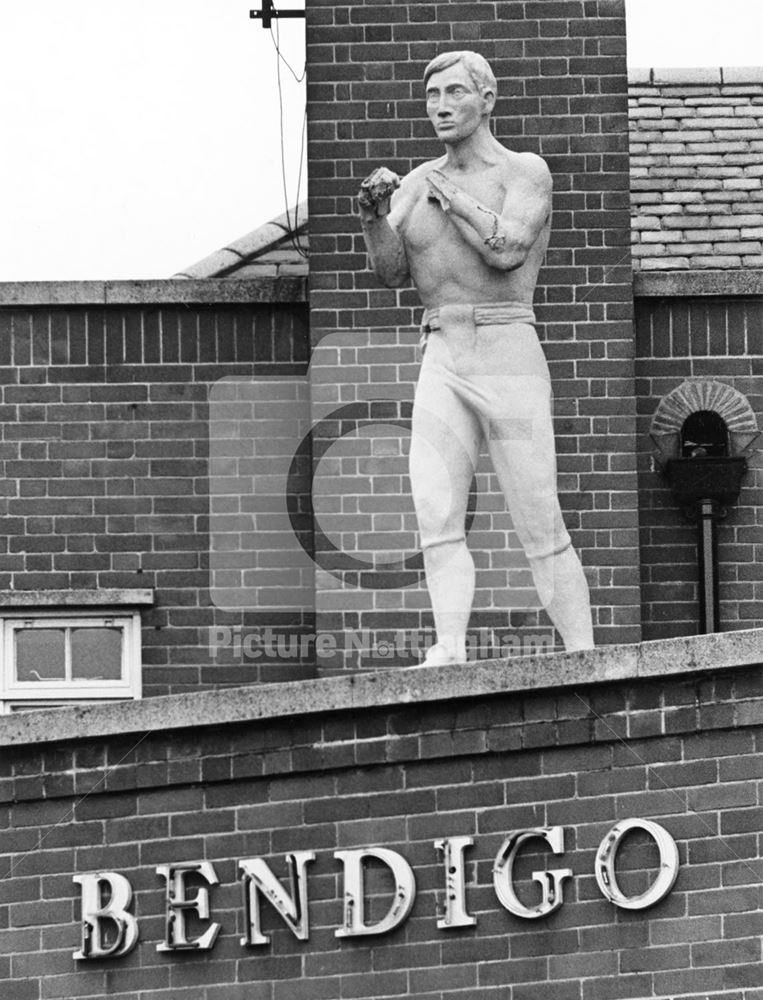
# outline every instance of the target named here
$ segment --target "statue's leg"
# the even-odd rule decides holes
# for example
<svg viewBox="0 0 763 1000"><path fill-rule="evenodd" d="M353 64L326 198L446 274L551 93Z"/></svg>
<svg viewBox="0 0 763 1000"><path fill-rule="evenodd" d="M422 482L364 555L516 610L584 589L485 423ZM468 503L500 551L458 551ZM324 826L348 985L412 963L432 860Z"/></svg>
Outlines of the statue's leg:
<svg viewBox="0 0 763 1000"><path fill-rule="evenodd" d="M475 570L465 539L465 522L469 491L479 452L482 434L478 418L466 408L454 390L452 373L439 365L425 362L421 372L414 403L410 457L410 478L424 557L425 576L434 614L437 643L427 656L426 665L466 661L465 639L473 599Z"/></svg>
<svg viewBox="0 0 763 1000"><path fill-rule="evenodd" d="M521 374L502 375L480 380L490 398L489 418L484 421L490 455L512 516L514 526L529 561L539 598L561 636L566 650L590 648L594 645L588 584L564 524L557 496L555 447L551 414L551 392L545 360L536 353L540 349L531 326L504 328L504 333Z"/></svg>
<svg viewBox="0 0 763 1000"><path fill-rule="evenodd" d="M593 648L594 642L588 585L578 556L570 543L564 551L543 557L529 558L538 592L552 622L561 635L566 651Z"/></svg>

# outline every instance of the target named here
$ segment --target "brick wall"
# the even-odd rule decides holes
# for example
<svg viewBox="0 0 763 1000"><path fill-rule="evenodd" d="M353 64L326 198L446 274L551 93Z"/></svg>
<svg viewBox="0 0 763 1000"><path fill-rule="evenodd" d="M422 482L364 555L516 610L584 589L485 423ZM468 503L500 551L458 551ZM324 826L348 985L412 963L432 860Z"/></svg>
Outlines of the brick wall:
<svg viewBox="0 0 763 1000"><path fill-rule="evenodd" d="M133 286L122 305L77 304L37 305L0 307L0 381L2 385L2 506L0 548L0 590L154 588L156 605L143 613L144 694L153 695L217 685L310 674L310 659L243 658L230 644L211 655L208 629L265 626L312 632L312 612L257 611L254 605L229 611L210 594L210 561L224 566L225 553L211 550L209 494L219 492L214 463L210 474L210 396L224 379L274 376L304 378L308 355L306 307L298 301L254 304L259 294L253 284L246 293L252 304L191 304L173 303L165 284L163 301L140 303L142 292ZM41 300L72 296L46 285ZM268 525L261 526L255 547L265 547ZM212 523L219 541L220 522Z"/></svg>
<svg viewBox="0 0 763 1000"><path fill-rule="evenodd" d="M760 331L763 324L763 301L757 296L689 298L638 298L636 317L638 358L636 363L639 416L639 489L641 528L641 560L644 638L692 634L699 628L696 527L683 517L662 475L651 467L654 449L647 433L659 401L685 379L693 376L713 378L732 386L745 396L763 427L763 367L760 346ZM761 511L763 507L763 470L759 451L752 458L739 500L718 527L721 629L755 628L763 623L763 569L761 565Z"/></svg>
<svg viewBox="0 0 763 1000"><path fill-rule="evenodd" d="M415 349L420 311L414 290L383 290L368 269L353 200L361 180L381 162L402 174L441 151L424 114L421 80L426 63L441 50L473 47L489 58L500 83L494 131L510 148L541 153L554 173L554 228L536 299L539 327L554 381L560 493L564 514L591 584L598 641L636 640L639 635L631 276L629 250L627 104L624 10L622 0L565 0L488 2L342 3L316 1L307 5L311 267L312 386L316 423L343 404L352 408L331 428L347 434L326 453L333 472L326 471L322 499L328 542L317 576L319 626L330 631L369 629L377 644L395 631L431 626L419 559L407 471L407 423L418 368ZM487 466L482 466L470 540L479 566L472 629L493 628L508 635L549 635L549 625L528 582L527 567ZM353 651L328 666L335 669L369 662ZM375 657L373 666L401 662Z"/></svg>
<svg viewBox="0 0 763 1000"><path fill-rule="evenodd" d="M762 735L754 723L762 673L752 666L716 672L525 692L507 691L450 701L424 700L314 714L308 705L285 718L208 725L200 718L193 728L4 747L0 765L0 990L14 1000L112 996L124 1000L325 1000L408 997L418 1000L610 1000L617 998L760 1000L759 834ZM673 891L652 910L620 911L601 896L592 874L596 847L617 819L636 817L658 821L677 842L681 867ZM384 938L338 941L333 933L341 921L341 879L332 851L373 844L399 851L415 869L419 891L409 920ZM562 908L548 918L527 922L501 909L492 888L492 860L510 830L547 825L565 826L565 853L552 866L572 868ZM311 941L299 943L266 904L262 922L273 943L261 948L242 947L243 903L235 865L241 858L263 856L286 884L284 853L315 850L309 877ZM80 909L72 875L115 870L131 879L142 938L136 950L120 960L74 962L80 939ZM156 865L205 859L213 864L222 884L211 889L211 917L223 926L215 948L208 953L156 953L165 931L163 882L155 873ZM466 863L466 901L477 927L440 932L435 924L444 900L444 872L432 841L461 834L475 838ZM618 871L626 892L638 892L656 875L653 845L636 835L619 852ZM553 861L548 851L524 849L516 890L528 904L538 896L529 874ZM389 905L388 885L373 881L381 912ZM166 716L171 730L181 706L172 701ZM683 661L679 650L663 651L673 668ZM623 650L612 659L619 670Z"/></svg>

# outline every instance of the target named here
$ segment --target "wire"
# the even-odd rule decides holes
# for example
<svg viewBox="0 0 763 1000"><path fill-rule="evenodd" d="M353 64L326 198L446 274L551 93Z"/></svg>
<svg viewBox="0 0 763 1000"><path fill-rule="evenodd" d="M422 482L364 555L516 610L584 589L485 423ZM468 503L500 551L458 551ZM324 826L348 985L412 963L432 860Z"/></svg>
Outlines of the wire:
<svg viewBox="0 0 763 1000"><path fill-rule="evenodd" d="M297 83L301 83L305 79L307 63L306 61L300 76L298 76L290 64L283 55L280 48L280 26L278 22L278 18L275 18L276 22L276 28L277 36L273 31L272 22L269 29L271 38L279 58L289 70ZM276 9L274 4L274 10Z"/></svg>
<svg viewBox="0 0 763 1000"><path fill-rule="evenodd" d="M301 146L297 184L297 202L295 208L295 217L293 226L291 219L286 171L283 89L281 74L281 61L286 65L297 83L301 83L304 79L306 74L306 62L301 76L298 77L280 51L280 26L276 22L276 32L275 36L271 25L270 32L277 55L276 69L279 105L280 141L282 185L285 207L285 212L290 240L295 251L304 259L308 259L308 252L300 245L296 232L298 225L299 197L301 185L304 160L307 120L307 103L304 112L301 137Z"/></svg>
<svg viewBox="0 0 763 1000"><path fill-rule="evenodd" d="M300 201L300 191L302 178L304 157L306 145L307 113L307 106L306 104L303 119L299 165L298 174L295 213L294 231L298 230L299 226L299 220L298 216ZM307 259L309 255L305 249L293 239L291 240L297 251L303 258Z"/></svg>

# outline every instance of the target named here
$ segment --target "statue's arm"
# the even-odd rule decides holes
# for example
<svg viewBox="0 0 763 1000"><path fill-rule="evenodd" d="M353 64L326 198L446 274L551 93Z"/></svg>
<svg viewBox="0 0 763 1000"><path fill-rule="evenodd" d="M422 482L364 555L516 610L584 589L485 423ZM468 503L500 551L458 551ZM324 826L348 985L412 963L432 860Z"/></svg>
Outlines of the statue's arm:
<svg viewBox="0 0 763 1000"><path fill-rule="evenodd" d="M400 287L408 281L410 274L408 262L404 244L396 228L392 226L386 217L362 221L362 229L371 268L381 283L387 287Z"/></svg>
<svg viewBox="0 0 763 1000"><path fill-rule="evenodd" d="M396 175L385 168L379 168L364 181L357 199L364 239L371 267L378 278L386 287L400 287L408 281L410 272L404 244L398 230L402 215L401 203L406 199L400 188L400 182Z"/></svg>
<svg viewBox="0 0 763 1000"><path fill-rule="evenodd" d="M428 175L430 189L463 237L480 255L488 265L500 270L514 270L522 265L546 224L551 211L552 183L550 172L542 158L533 156L527 160L523 170L512 178L500 214L485 206L459 188L439 171L434 171Z"/></svg>

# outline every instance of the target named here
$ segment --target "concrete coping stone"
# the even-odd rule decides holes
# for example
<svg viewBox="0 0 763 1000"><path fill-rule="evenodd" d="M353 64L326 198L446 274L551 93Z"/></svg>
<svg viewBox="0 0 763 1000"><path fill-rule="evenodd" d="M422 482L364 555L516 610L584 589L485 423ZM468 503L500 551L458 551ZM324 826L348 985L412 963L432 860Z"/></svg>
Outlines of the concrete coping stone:
<svg viewBox="0 0 763 1000"><path fill-rule="evenodd" d="M258 276L245 278L109 281L0 282L0 307L79 305L148 305L307 302L307 284L304 276Z"/></svg>
<svg viewBox="0 0 763 1000"><path fill-rule="evenodd" d="M755 295L763 294L763 268L736 268L727 270L716 269L679 271L645 272L634 272L634 296L639 297L650 297L679 296L687 297L700 296L718 296Z"/></svg>
<svg viewBox="0 0 763 1000"><path fill-rule="evenodd" d="M748 630L598 647L592 650L480 661L464 665L397 669L341 675L319 679L257 685L113 703L25 712L0 718L0 746L19 746L131 734L217 727L221 725L314 716L336 712L359 712L380 707L398 707L476 698L497 694L563 689L649 678L666 681L698 673L763 665L763 629Z"/></svg>
<svg viewBox="0 0 763 1000"><path fill-rule="evenodd" d="M83 589L61 590L32 590L24 591L0 590L0 616L3 609L10 608L86 607L143 606L152 606L154 602L154 592L152 588L138 589L113 588L92 590Z"/></svg>

